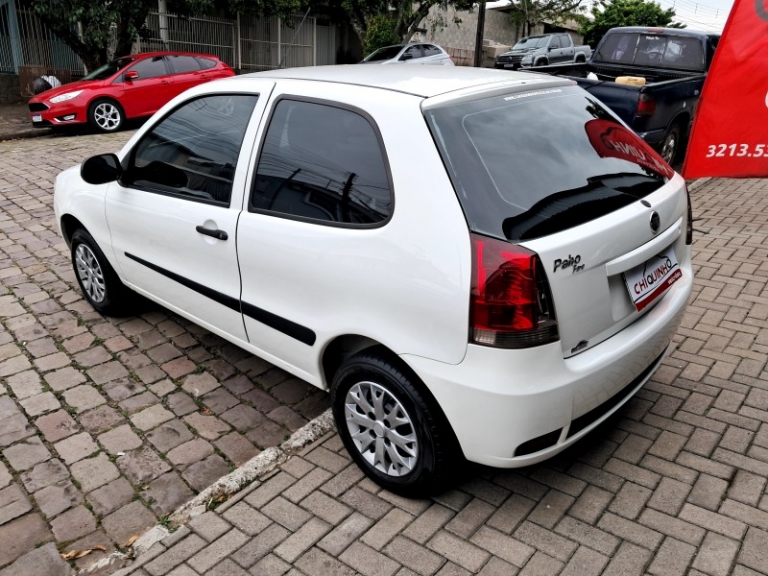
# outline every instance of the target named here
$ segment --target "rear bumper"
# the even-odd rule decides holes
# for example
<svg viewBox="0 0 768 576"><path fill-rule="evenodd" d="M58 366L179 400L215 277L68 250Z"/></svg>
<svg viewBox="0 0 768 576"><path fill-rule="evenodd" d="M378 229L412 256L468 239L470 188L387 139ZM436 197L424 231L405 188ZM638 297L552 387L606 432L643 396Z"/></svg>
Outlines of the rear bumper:
<svg viewBox="0 0 768 576"><path fill-rule="evenodd" d="M402 356L427 385L443 409L468 460L493 467L510 468L530 465L549 458L582 438L621 407L650 377L660 362L681 320L694 281L689 256L683 266L684 277L674 284L659 302L637 321L609 339L578 355L564 359L560 342L524 350L505 350L469 345L465 359L457 366L410 355Z"/></svg>

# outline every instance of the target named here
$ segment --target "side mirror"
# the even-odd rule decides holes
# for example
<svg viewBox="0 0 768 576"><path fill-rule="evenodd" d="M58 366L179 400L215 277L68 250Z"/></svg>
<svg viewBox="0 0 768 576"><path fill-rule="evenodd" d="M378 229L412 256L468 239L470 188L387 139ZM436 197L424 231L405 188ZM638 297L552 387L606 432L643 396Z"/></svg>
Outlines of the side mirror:
<svg viewBox="0 0 768 576"><path fill-rule="evenodd" d="M399 59L400 61L404 61L409 60L413 58L413 55L409 53L404 53Z"/></svg>
<svg viewBox="0 0 768 576"><path fill-rule="evenodd" d="M124 75L125 80L129 81L140 78L139 77L139 73L135 70L131 70L127 72Z"/></svg>
<svg viewBox="0 0 768 576"><path fill-rule="evenodd" d="M551 46L547 49L550 51L554 50L554 49L558 47L552 46Z"/></svg>
<svg viewBox="0 0 768 576"><path fill-rule="evenodd" d="M122 176L123 170L118 158L115 154L104 154L88 158L81 166L81 177L85 182L95 185L103 184L116 181Z"/></svg>

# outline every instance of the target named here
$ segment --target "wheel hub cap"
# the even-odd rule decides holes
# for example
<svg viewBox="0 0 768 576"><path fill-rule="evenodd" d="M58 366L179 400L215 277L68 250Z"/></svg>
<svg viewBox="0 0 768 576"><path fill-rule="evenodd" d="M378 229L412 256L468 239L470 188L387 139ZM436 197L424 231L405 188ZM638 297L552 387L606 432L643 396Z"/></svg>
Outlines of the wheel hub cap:
<svg viewBox="0 0 768 576"><path fill-rule="evenodd" d="M346 425L355 446L364 459L376 469L390 476L402 476L412 471L418 460L419 448L412 419L397 398L385 388L372 382L360 382L351 387L345 398L345 415Z"/></svg>
<svg viewBox="0 0 768 576"><path fill-rule="evenodd" d="M103 103L97 106L94 112L94 117L97 124L104 130L113 130L119 125L120 119L120 112L113 104Z"/></svg>

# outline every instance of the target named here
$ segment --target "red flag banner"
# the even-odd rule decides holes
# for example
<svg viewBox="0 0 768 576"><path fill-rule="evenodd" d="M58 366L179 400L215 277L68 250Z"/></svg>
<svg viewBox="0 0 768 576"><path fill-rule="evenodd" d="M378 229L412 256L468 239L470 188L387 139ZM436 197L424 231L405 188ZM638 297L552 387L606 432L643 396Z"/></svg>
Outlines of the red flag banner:
<svg viewBox="0 0 768 576"><path fill-rule="evenodd" d="M741 178L752 177L768 177L768 9L767 0L736 0L716 51L699 101L683 170L684 178L690 179L708 176Z"/></svg>

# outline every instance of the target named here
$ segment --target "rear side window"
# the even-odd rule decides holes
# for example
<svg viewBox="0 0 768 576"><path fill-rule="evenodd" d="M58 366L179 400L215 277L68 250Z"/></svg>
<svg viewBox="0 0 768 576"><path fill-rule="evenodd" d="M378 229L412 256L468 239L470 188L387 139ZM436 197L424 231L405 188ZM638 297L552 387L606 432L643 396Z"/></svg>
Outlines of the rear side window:
<svg viewBox="0 0 768 576"><path fill-rule="evenodd" d="M217 64L217 62L208 58L197 57L195 58L199 64L201 69L204 70L214 68Z"/></svg>
<svg viewBox="0 0 768 576"><path fill-rule="evenodd" d="M353 111L323 104L284 99L278 102L268 128L260 156L250 204L250 211L262 211L295 218L340 225L373 225L386 220L391 213L392 197L386 162L378 136L371 123L362 115Z"/></svg>
<svg viewBox="0 0 768 576"><path fill-rule="evenodd" d="M579 87L564 87L514 94L427 109L426 118L472 230L494 237L516 241L522 241L558 232L598 218L638 200L661 187L674 173L655 151L622 124L600 103Z"/></svg>
<svg viewBox="0 0 768 576"><path fill-rule="evenodd" d="M171 55L169 58L174 73L185 73L196 72L201 69L200 65L196 58L189 56L181 56Z"/></svg>
<svg viewBox="0 0 768 576"><path fill-rule="evenodd" d="M425 56L437 56L442 54L442 51L437 47L433 45L429 45L425 44L423 47Z"/></svg>

